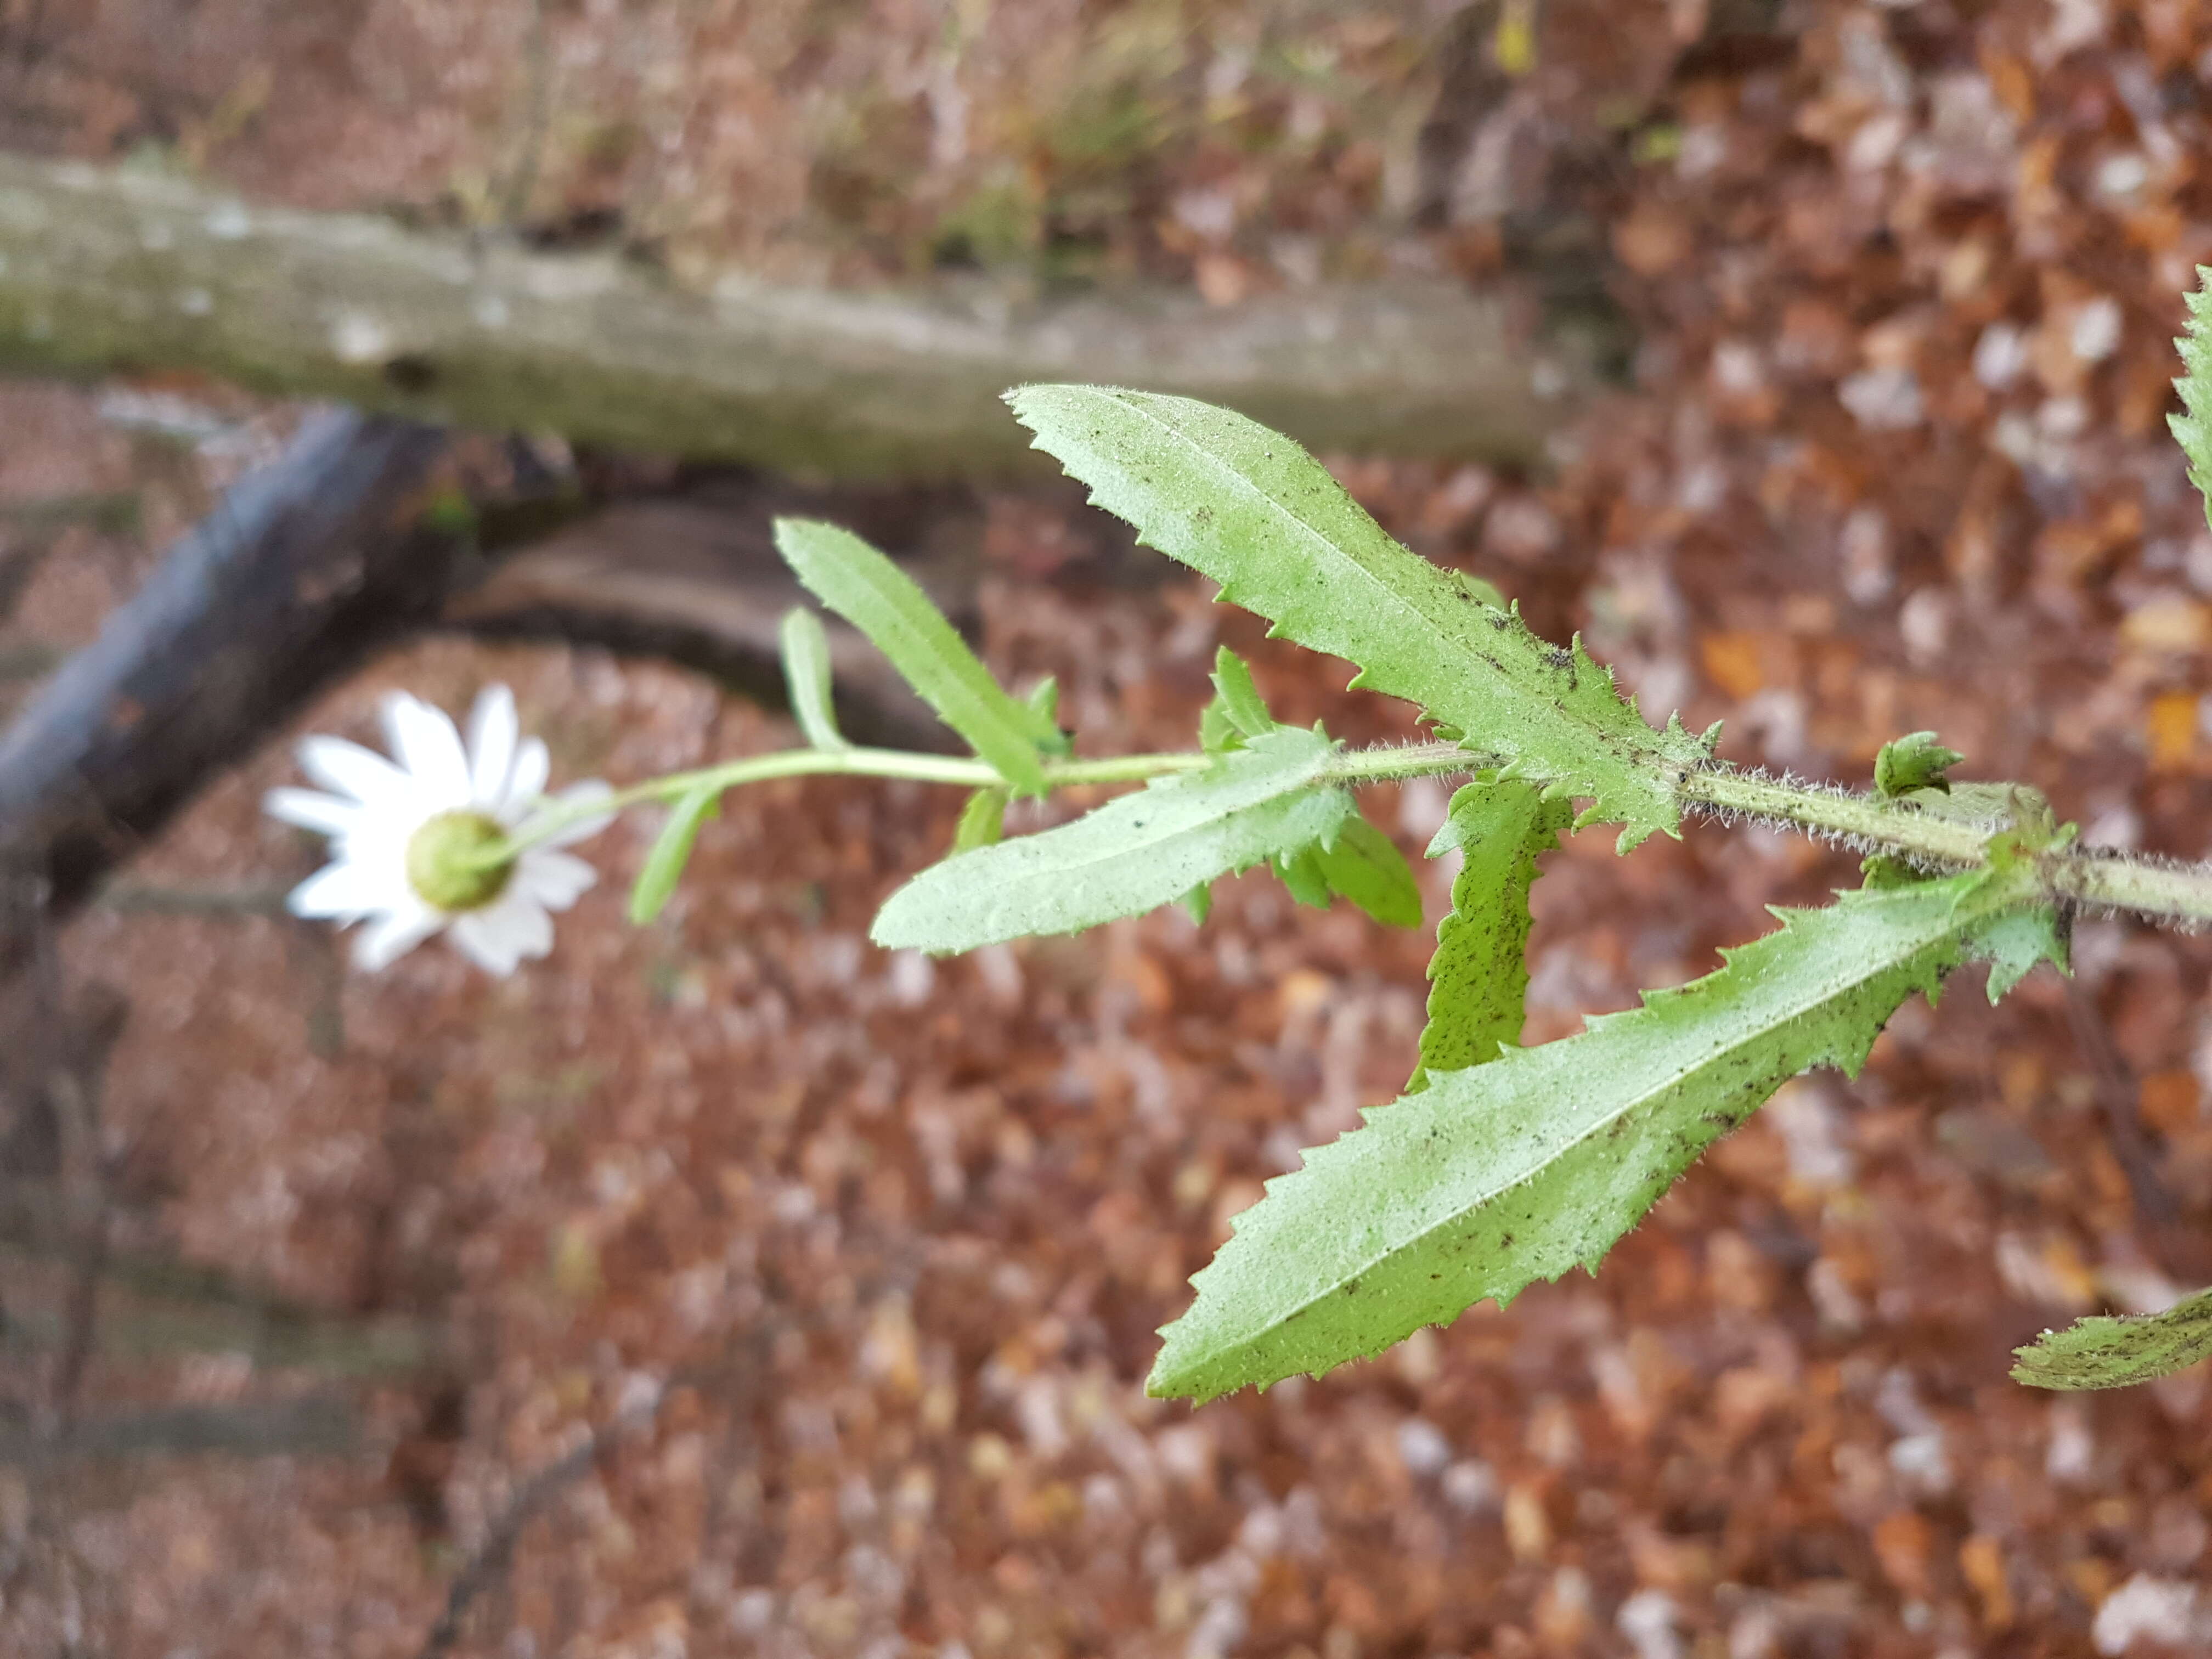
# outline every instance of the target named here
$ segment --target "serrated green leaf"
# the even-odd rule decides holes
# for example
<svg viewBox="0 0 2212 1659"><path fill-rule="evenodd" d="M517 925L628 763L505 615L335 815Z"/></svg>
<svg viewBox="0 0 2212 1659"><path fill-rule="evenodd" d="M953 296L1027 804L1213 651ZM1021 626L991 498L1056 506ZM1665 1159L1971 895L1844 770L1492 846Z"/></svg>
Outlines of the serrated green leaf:
<svg viewBox="0 0 2212 1659"><path fill-rule="evenodd" d="M2198 289L2185 296L2188 316L2184 336L2175 340L2185 372L2172 383L2184 404L2184 412L2168 416L2170 429L2187 458L2190 480L2206 501L2208 523L2212 523L2212 268L2197 266Z"/></svg>
<svg viewBox="0 0 2212 1659"><path fill-rule="evenodd" d="M1224 698L1218 691L1201 711L1199 726L1199 738L1201 750L1207 754L1222 754L1244 746L1244 738L1230 718Z"/></svg>
<svg viewBox="0 0 2212 1659"><path fill-rule="evenodd" d="M2034 1387L2068 1391L2110 1389L2148 1382L2175 1373L2212 1355L2212 1289L2193 1294L2163 1313L2143 1316L2097 1316L2081 1319L2063 1331L2047 1331L2034 1343L2014 1351L2017 1363L2010 1373L2015 1381Z"/></svg>
<svg viewBox="0 0 2212 1659"><path fill-rule="evenodd" d="M876 917L871 935L880 946L951 952L1024 936L1073 932L1176 901L1202 884L1331 835L1352 806L1347 793L1326 782L1336 745L1321 732L1283 727L1195 772L1170 775L1054 830L952 857L921 872L893 894Z"/></svg>
<svg viewBox="0 0 2212 1659"><path fill-rule="evenodd" d="M1455 580L1482 603L1493 608L1504 610L1510 608L1506 597L1492 582L1468 572L1455 572Z"/></svg>
<svg viewBox="0 0 2212 1659"><path fill-rule="evenodd" d="M1216 668L1211 678L1216 693L1201 712L1199 733L1201 749L1212 755L1243 747L1250 738L1274 728L1277 724L1257 690L1242 659L1225 647L1218 650Z"/></svg>
<svg viewBox="0 0 2212 1659"><path fill-rule="evenodd" d="M1429 1073L1454 1071L1484 1063L1521 1039L1528 975L1525 957L1531 921L1528 900L1540 854L1551 849L1573 815L1568 803L1543 800L1535 787L1521 781L1482 781L1465 786L1453 795L1445 821L1427 850L1431 858L1458 848L1464 858L1452 888L1452 910L1439 924L1437 948L1428 969L1431 989L1419 1049L1421 1059L1407 1086L1408 1094L1425 1088Z"/></svg>
<svg viewBox="0 0 2212 1659"><path fill-rule="evenodd" d="M1815 1064L1856 1072L1887 1017L1916 988L1934 994L1942 973L1957 963L1989 875L1975 872L1898 890L1847 893L1825 910L1780 911L1781 929L1729 954L1723 969L1678 989L1649 994L1643 1008L1590 1019L1583 1033L1462 1071L1431 1073L1428 1088L1368 1113L1364 1126L1307 1155L1304 1169L1271 1182L1264 1200L1237 1218L1235 1235L1194 1280L1193 1309L1170 1327L1147 1387L1152 1394L1206 1398L1372 1355L1425 1324L1449 1321L1479 1299L1508 1301L1532 1281L1595 1262L1713 1139L1743 1120L1789 1078Z"/></svg>
<svg viewBox="0 0 2212 1659"><path fill-rule="evenodd" d="M1225 717L1238 733L1249 741L1274 728L1277 724L1251 678L1249 667L1237 653L1224 647L1218 649L1216 666L1212 676Z"/></svg>
<svg viewBox="0 0 2212 1659"><path fill-rule="evenodd" d="M1714 733L1695 737L1674 721L1655 732L1578 644L1558 649L1534 637L1513 613L1484 604L1471 584L1399 545L1297 444L1235 413L1192 400L1112 388L1034 385L1007 394L1016 414L1070 474L1091 487L1093 501L1131 522L1142 540L1216 580L1224 598L1272 620L1275 633L1359 665L1356 684L1416 702L1440 725L1463 732L1470 746L1506 758L1509 775L1537 782L1550 795L1593 798L1583 822L1620 822L1623 850L1654 831L1678 830L1677 781L1710 757Z"/></svg>
<svg viewBox="0 0 2212 1659"><path fill-rule="evenodd" d="M1970 956L1990 962L1986 994L1991 1006L1998 1003L2036 964L2048 960L2063 974L2071 975L2069 930L2054 906L2038 904L2000 914L1976 929L1970 943Z"/></svg>
<svg viewBox="0 0 2212 1659"><path fill-rule="evenodd" d="M1331 889L1319 861L1317 845L1311 844L1277 855L1273 864L1279 878L1297 904L1316 908L1328 908L1331 896Z"/></svg>
<svg viewBox="0 0 2212 1659"><path fill-rule="evenodd" d="M957 854L996 844L1002 839L1005 813L1010 799L1005 788L991 787L975 791L964 805L956 827L951 851Z"/></svg>
<svg viewBox="0 0 2212 1659"><path fill-rule="evenodd" d="M1048 715L1007 694L915 582L884 556L842 528L812 521L781 519L775 523L775 544L804 586L874 643L930 706L1020 793L1040 796L1047 793L1041 754L1063 752L1066 739Z"/></svg>
<svg viewBox="0 0 2212 1659"><path fill-rule="evenodd" d="M1877 755L1873 775L1877 795L1892 799L1921 789L1948 793L1951 787L1945 772L1965 758L1960 752L1942 744L1933 730L1911 732L1883 744Z"/></svg>
<svg viewBox="0 0 2212 1659"><path fill-rule="evenodd" d="M841 750L852 747L837 727L833 707L831 664L826 634L817 617L805 607L794 607L785 616L781 629L781 657L791 712L810 746L820 750Z"/></svg>
<svg viewBox="0 0 2212 1659"><path fill-rule="evenodd" d="M1395 927L1419 927L1421 921L1421 899L1418 884L1404 856L1391 840L1356 811L1346 817L1333 842L1315 850L1320 872L1332 891L1351 901L1379 922Z"/></svg>
<svg viewBox="0 0 2212 1659"><path fill-rule="evenodd" d="M720 789L704 786L683 795L672 808L635 881L629 902L629 918L634 925L642 926L654 920L667 903L687 864L701 828L708 818L719 816Z"/></svg>

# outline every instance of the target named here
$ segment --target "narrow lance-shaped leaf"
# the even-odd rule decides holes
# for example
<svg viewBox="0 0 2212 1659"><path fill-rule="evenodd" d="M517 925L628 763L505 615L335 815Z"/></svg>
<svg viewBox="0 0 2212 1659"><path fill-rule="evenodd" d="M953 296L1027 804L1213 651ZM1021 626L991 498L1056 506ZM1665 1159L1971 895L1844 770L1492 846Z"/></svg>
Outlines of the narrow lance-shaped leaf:
<svg viewBox="0 0 2212 1659"><path fill-rule="evenodd" d="M1218 649L1216 667L1212 676L1224 714L1232 727L1248 741L1273 729L1276 722L1252 679L1248 665L1234 652L1224 646Z"/></svg>
<svg viewBox="0 0 2212 1659"><path fill-rule="evenodd" d="M1273 862L1277 876L1297 904L1326 910L1331 900L1331 889L1321 865L1318 847L1310 843L1278 854Z"/></svg>
<svg viewBox="0 0 2212 1659"><path fill-rule="evenodd" d="M1019 793L1041 796L1047 792L1040 752L1065 753L1066 741L1047 712L1015 698L1004 690L916 583L886 557L849 532L825 523L784 519L775 523L776 545L803 585L872 641L933 708Z"/></svg>
<svg viewBox="0 0 2212 1659"><path fill-rule="evenodd" d="M951 850L956 854L996 844L1002 839L1008 793L1003 787L988 787L975 791L965 803L956 827Z"/></svg>
<svg viewBox="0 0 2212 1659"><path fill-rule="evenodd" d="M785 615L781 629L781 657L791 712L811 747L824 750L842 750L851 746L837 727L832 701L832 668L826 634L817 616L804 607L794 607Z"/></svg>
<svg viewBox="0 0 2212 1659"><path fill-rule="evenodd" d="M1152 1394L1200 1399L1366 1357L1487 1297L1504 1304L1533 1280L1594 1265L1712 1140L1747 1116L1787 1079L1815 1064L1856 1072L1890 1012L1915 989L1934 993L1941 975L1961 958L1975 892L1990 878L1979 872L1898 889L1848 893L1826 910L1780 912L1783 928L1730 954L1723 969L1678 989L1650 994L1643 1008L1590 1019L1585 1032L1462 1071L1431 1073L1425 1089L1368 1113L1364 1126L1308 1154L1304 1169L1271 1182L1266 1198L1237 1218L1235 1235L1194 1281L1198 1295L1192 1310L1171 1326L1147 1387Z"/></svg>
<svg viewBox="0 0 2212 1659"><path fill-rule="evenodd" d="M1069 748L1066 733L1060 730L1058 721L1059 688L1056 677L1048 676L1035 685L1022 699L1023 703L1051 734L1049 738L1040 738L1040 742L1050 753L1066 753Z"/></svg>
<svg viewBox="0 0 2212 1659"><path fill-rule="evenodd" d="M1528 975L1525 957L1531 923L1528 899L1540 855L1551 848L1573 814L1568 803L1542 799L1537 788L1524 782L1486 781L1464 786L1451 799L1447 817L1427 851L1434 858L1456 848L1464 860L1452 887L1452 910L1441 922L1429 972L1428 1018L1419 1041L1420 1060L1407 1086L1409 1093L1425 1088L1429 1073L1460 1070L1492 1060L1504 1045L1517 1045L1522 1028Z"/></svg>
<svg viewBox="0 0 2212 1659"><path fill-rule="evenodd" d="M1245 740L1229 717L1224 698L1218 693L1201 710L1198 733L1201 750L1207 754L1218 754L1243 747Z"/></svg>
<svg viewBox="0 0 2212 1659"><path fill-rule="evenodd" d="M1182 899L1212 878L1306 846L1334 830L1352 805L1346 792L1325 783L1336 745L1320 732L1285 727L1212 762L1205 770L1170 775L1054 830L954 856L920 873L890 896L876 918L871 935L879 945L948 953L1024 936L1073 932Z"/></svg>
<svg viewBox="0 0 2212 1659"><path fill-rule="evenodd" d="M1212 678L1216 694L1201 712L1199 732L1201 748L1210 755L1243 747L1250 738L1274 728L1276 723L1252 680L1248 667L1237 653L1224 646L1218 650L1216 667Z"/></svg>
<svg viewBox="0 0 2212 1659"><path fill-rule="evenodd" d="M720 789L714 787L701 787L684 794L676 802L640 870L629 898L629 916L632 924L641 926L653 920L666 905L687 864L703 822L719 814Z"/></svg>
<svg viewBox="0 0 2212 1659"><path fill-rule="evenodd" d="M1693 736L1674 721L1656 732L1577 642L1564 649L1547 645L1510 613L1486 604L1470 584L1409 551L1385 533L1319 464L1292 441L1232 412L1189 399L1109 388L1036 385L1007 394L1016 414L1072 475L1091 487L1094 501L1135 526L1141 540L1212 576L1225 598L1272 620L1276 633L1359 665L1356 684L1411 700L1475 748L1508 759L1507 775L1527 777L1552 795L1593 798L1583 822L1620 822L1624 849L1655 830L1677 830L1680 777L1710 757L1713 734Z"/></svg>
<svg viewBox="0 0 2212 1659"><path fill-rule="evenodd" d="M1356 811L1347 816L1333 841L1314 848L1320 872L1331 891L1346 898L1384 925L1418 927L1422 920L1420 891L1410 866L1394 842Z"/></svg>
<svg viewBox="0 0 2212 1659"><path fill-rule="evenodd" d="M2061 1331L2047 1331L2035 1343L2014 1351L2018 1362L2010 1375L2023 1384L2058 1390L2086 1390L2122 1387L2158 1379L2212 1357L2212 1289L2193 1294L2164 1312L2148 1316L2090 1316Z"/></svg>

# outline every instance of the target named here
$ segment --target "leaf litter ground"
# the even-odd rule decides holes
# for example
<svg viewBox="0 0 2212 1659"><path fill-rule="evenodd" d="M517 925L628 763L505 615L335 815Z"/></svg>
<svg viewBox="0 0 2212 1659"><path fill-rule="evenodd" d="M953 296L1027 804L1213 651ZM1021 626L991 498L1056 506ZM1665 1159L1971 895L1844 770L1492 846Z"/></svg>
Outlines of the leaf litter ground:
<svg viewBox="0 0 2212 1659"><path fill-rule="evenodd" d="M118 984L134 1007L107 1095L120 1247L173 1248L331 1310L418 1315L460 1334L447 1374L341 1387L365 1437L356 1455L155 1460L0 1476L8 1645L42 1653L73 1619L113 1652L413 1653L455 1570L521 1480L686 1366L698 1378L544 1512L473 1632L479 1650L551 1652L994 1653L2079 1653L2200 1639L2212 1409L2201 1374L2144 1391L2055 1401L2005 1381L2008 1349L2043 1326L2205 1281L2212 1145L2199 1078L2206 946L2092 924L2076 957L2125 1075L2086 1060L2051 983L1994 1012L1954 994L1937 1024L1907 1005L1856 1085L1799 1084L1717 1151L1607 1261L1334 1378L1188 1413L1139 1397L1159 1325L1261 1182L1401 1084L1419 1024L1425 945L1352 915L1297 911L1261 877L1230 884L1204 933L1175 916L934 966L864 945L872 904L950 837L957 795L816 782L733 798L662 923L628 932L615 883L587 902L546 972L494 988L433 957L331 995L317 951L273 923L93 916L70 940L71 973ZM1547 638L1578 627L1648 708L1729 720L1730 754L1863 776L1882 738L1927 726L1971 757L1960 773L2032 778L2100 838L2199 855L2212 803L2212 547L2160 424L2187 267L2207 255L2201 24L2185 11L2000 3L1976 10L1814 5L1789 52L1723 56L1681 84L1604 221L1644 337L1638 392L1575 430L1554 483L1364 462L1340 474L1397 534L1506 588ZM1603 831L1570 841L1539 884L1530 1041L1688 976L1849 872L1819 848L1698 828L1616 862ZM1373 739L1390 716L1188 590L1073 595L1028 576L990 600L994 665L1062 677L1064 708L1097 751L1186 742L1218 641L1248 654L1279 719ZM788 730L673 674L550 653L437 647L383 666L308 722L360 722L384 683L458 703L483 678L510 678L574 770L646 771L789 740ZM1353 246L1374 217L1352 131L1337 162L1243 161L1192 138L1165 186L1228 201L1224 235L1197 198L1139 257L1218 289L1269 276L1286 203L1314 201L1328 246ZM75 394L7 392L0 493L139 490L149 541L198 511L222 459L185 462L100 427ZM402 151L307 142L329 121L382 133L370 101L340 88L198 141L239 178L332 203L436 194ZM131 1352L131 1304L87 1374L86 1408L265 1407L331 1387L328 1372L239 1358L252 1343ZM216 792L146 863L148 879L247 879L304 870L307 854L252 814L275 757ZM134 571L132 545L74 532L37 580L10 636L82 639ZM82 51L36 65L90 154L128 139L131 112ZM1604 76L1604 43L1564 29L1508 137L1524 143ZM369 7L349 59L306 37L279 44L324 73L407 47L405 8ZM2180 1223L2146 1224L2106 1119L2130 1108ZM431 78L411 90L452 158L499 138ZM828 168L814 187L895 242L911 191L870 196ZM1443 820L1441 791L1370 796L1409 853ZM580 142L550 188L585 202L632 177ZM1437 257L1479 264L1489 242L1472 180ZM34 1404L52 1358L11 1353L8 1398ZM8 1291L27 1328L55 1285L26 1265ZM1378 80L1387 28L1339 58ZM994 542L1009 571L1040 563L1029 533ZM228 86L238 53L176 58ZM625 871L646 851L642 823L607 844ZM1051 510L1008 501L996 522L1032 532Z"/></svg>

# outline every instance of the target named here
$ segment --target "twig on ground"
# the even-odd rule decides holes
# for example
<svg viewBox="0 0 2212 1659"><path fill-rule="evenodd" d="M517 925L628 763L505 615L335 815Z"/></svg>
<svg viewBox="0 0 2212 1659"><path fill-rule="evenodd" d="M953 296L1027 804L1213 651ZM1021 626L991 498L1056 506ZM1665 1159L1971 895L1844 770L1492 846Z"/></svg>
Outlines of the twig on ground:
<svg viewBox="0 0 2212 1659"><path fill-rule="evenodd" d="M286 906L288 886L264 884L194 886L117 882L101 890L94 902L101 908L125 915L214 916L227 915L280 917L289 915Z"/></svg>
<svg viewBox="0 0 2212 1659"><path fill-rule="evenodd" d="M536 1471L521 1484L450 1586L446 1606L418 1651L418 1659L442 1659L459 1642L467 1614L478 1598L505 1577L524 1533L551 1502L594 1466L602 1454L620 1440L652 1425L667 1399L682 1385L673 1382L657 1391L653 1399L617 1414L562 1457Z"/></svg>
<svg viewBox="0 0 2212 1659"><path fill-rule="evenodd" d="M2180 1206L2160 1177L2138 1114L2136 1083L2113 1043L2101 1010L2079 979L2068 979L2065 990L2069 1021L2079 1050L2090 1070L2110 1148L2126 1180L2137 1223L2164 1268L2174 1267L2170 1232L2180 1218Z"/></svg>
<svg viewBox="0 0 2212 1659"><path fill-rule="evenodd" d="M46 1435L30 1435L0 1430L0 1465L43 1472L98 1461L173 1455L331 1455L353 1451L360 1443L360 1425L352 1403L339 1396L312 1395L291 1400L260 1401L227 1406L173 1405L81 1417Z"/></svg>

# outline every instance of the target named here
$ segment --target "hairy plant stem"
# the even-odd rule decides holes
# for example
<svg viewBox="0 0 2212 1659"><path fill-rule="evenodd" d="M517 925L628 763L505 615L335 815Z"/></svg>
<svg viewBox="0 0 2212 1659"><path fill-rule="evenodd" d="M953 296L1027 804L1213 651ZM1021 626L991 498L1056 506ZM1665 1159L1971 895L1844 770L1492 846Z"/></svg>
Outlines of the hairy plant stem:
<svg viewBox="0 0 2212 1659"><path fill-rule="evenodd" d="M1962 869L1983 863L1989 832L1975 826L1929 816L1911 806L1869 796L1833 793L1817 787L1717 768L1692 771L1680 784L1680 795L1686 804L1786 823L1803 830L1872 844L1928 866Z"/></svg>
<svg viewBox="0 0 2212 1659"><path fill-rule="evenodd" d="M1984 828L1930 816L1911 805L1868 796L1835 793L1820 787L1716 768L1692 773L1680 786L1684 801L1726 812L1745 814L1903 855L1916 863L1942 869L1968 869L1987 862L1990 833ZM2212 867L2136 860L2106 848L2055 846L2032 854L2038 884L2047 899L2092 908L2106 908L2188 923L2212 922Z"/></svg>
<svg viewBox="0 0 2212 1659"><path fill-rule="evenodd" d="M1683 805L1756 818L1889 853L1934 869L1967 870L1989 861L1990 830L1936 816L1903 803L1714 766L1692 770L1677 785ZM580 821L647 803L673 803L701 789L722 790L777 778L817 775L871 776L976 789L1004 785L1004 779L985 761L885 749L788 750L651 779L595 800L561 804L503 842L489 844L471 862L502 863ZM2212 921L2212 866L2169 865L2133 859L2105 849L2058 847L2033 854L2039 887L2050 900L2187 922ZM1345 750L1328 770L1329 781L1386 781L1463 773L1497 763L1494 758L1449 743ZM1135 782L1203 769L1212 757L1193 750L1045 763L1044 779L1053 789Z"/></svg>
<svg viewBox="0 0 2212 1659"><path fill-rule="evenodd" d="M820 775L866 776L941 784L975 789L1004 785L1005 779L983 760L869 747L785 750L651 779L601 798L556 805L502 842L490 845L470 862L502 863L580 822L652 802L672 804L702 789L722 790L781 778ZM1048 762L1043 768L1047 783L1056 788L1139 781L1176 772L1201 769L1211 757L1195 751Z"/></svg>

